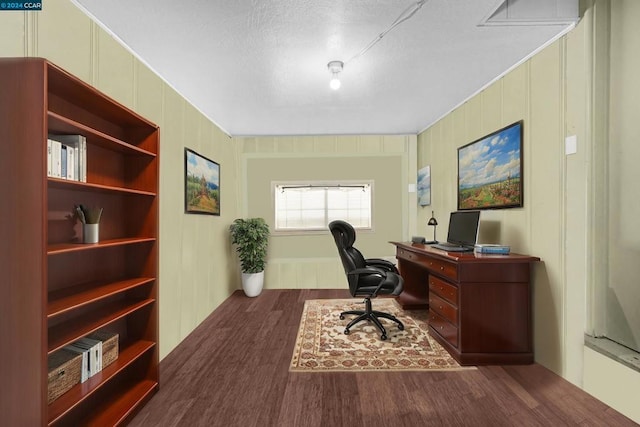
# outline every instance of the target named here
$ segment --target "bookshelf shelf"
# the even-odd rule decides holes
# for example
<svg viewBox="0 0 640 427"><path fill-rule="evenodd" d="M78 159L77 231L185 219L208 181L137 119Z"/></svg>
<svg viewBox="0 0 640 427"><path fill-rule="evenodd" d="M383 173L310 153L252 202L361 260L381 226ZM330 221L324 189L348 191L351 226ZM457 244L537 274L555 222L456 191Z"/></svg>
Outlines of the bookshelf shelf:
<svg viewBox="0 0 640 427"><path fill-rule="evenodd" d="M140 237L136 238L132 237L133 238L125 238L105 240L94 244L70 243L62 243L49 245L47 249L47 255L55 255L73 252L91 251L103 248L118 246L139 244L144 243L155 242L157 238L149 237Z"/></svg>
<svg viewBox="0 0 640 427"><path fill-rule="evenodd" d="M84 422L88 425L103 426L118 426L123 424L134 409L145 403L158 388L158 383L147 380L143 380L127 388L125 393L118 395L111 401L105 403L105 410L97 412L95 416L86 418Z"/></svg>
<svg viewBox="0 0 640 427"><path fill-rule="evenodd" d="M89 283L50 292L48 302L47 318L50 319L57 316L104 299L111 297L148 284L155 280L154 278L134 278L115 282L97 283Z"/></svg>
<svg viewBox="0 0 640 427"><path fill-rule="evenodd" d="M158 247L159 131L158 126L43 58L0 58L0 157L0 200L9 208L0 210L0 235L11 250L0 256L0 268L7 283L0 288L0 334L3 346L21 350L0 353L0 366L10 366L2 373L9 387L2 399L3 423L10 425L83 425L85 420L118 424L126 422L158 388ZM48 358L51 353L94 332L118 333L119 358L100 372L48 404ZM82 170L86 182L48 177L48 141L54 135L77 135L57 140L68 147L66 161ZM75 205L103 208L98 244L81 244L82 228L73 213ZM54 144L56 156L65 151L65 147ZM76 148L82 163L75 163Z"/></svg>
<svg viewBox="0 0 640 427"><path fill-rule="evenodd" d="M58 399L49 405L49 424L59 421L63 416L97 392L113 378L132 364L154 347L155 343L147 341L136 341L124 347L120 353L118 359L98 373L83 383L76 385ZM154 383L157 388L157 382L150 381L149 384Z"/></svg>
<svg viewBox="0 0 640 427"><path fill-rule="evenodd" d="M56 111L63 115L84 123L89 122L92 127L100 128L93 124L98 118L107 123L125 126L130 129L135 129L149 127L149 122L139 115L123 106L98 90L73 76L61 68L45 60L47 68L48 97L50 101L47 109ZM20 60L20 57L13 60Z"/></svg>
<svg viewBox="0 0 640 427"><path fill-rule="evenodd" d="M109 150L122 152L131 155L139 155L152 157L156 157L155 153L140 148L125 142L77 122L71 119L62 116L54 112L48 111L49 127L49 132L53 134L80 134L90 139L92 144L101 146Z"/></svg>
<svg viewBox="0 0 640 427"><path fill-rule="evenodd" d="M96 184L82 182L52 177L48 177L49 187L52 188L74 191L91 191L104 193L139 195L143 196L156 197L157 194L153 192L122 187L118 187Z"/></svg>
<svg viewBox="0 0 640 427"><path fill-rule="evenodd" d="M154 304L156 300L150 299L136 301L123 300L110 303L97 310L93 310L90 312L68 321L49 328L49 354L95 331L144 307Z"/></svg>

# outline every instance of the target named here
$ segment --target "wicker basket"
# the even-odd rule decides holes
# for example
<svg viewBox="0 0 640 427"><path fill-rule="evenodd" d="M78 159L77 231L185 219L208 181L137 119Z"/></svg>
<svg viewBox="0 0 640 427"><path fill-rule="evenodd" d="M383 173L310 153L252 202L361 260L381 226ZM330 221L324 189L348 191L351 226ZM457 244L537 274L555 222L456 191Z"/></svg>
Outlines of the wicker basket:
<svg viewBox="0 0 640 427"><path fill-rule="evenodd" d="M102 367L103 369L107 366L115 361L118 357L119 351L119 347L118 342L119 336L117 333L98 331L88 336L88 338L97 340L102 341Z"/></svg>
<svg viewBox="0 0 640 427"><path fill-rule="evenodd" d="M71 352L64 349L61 349L51 354L48 358L48 402L49 404L55 400L75 385L80 383L81 377L82 355Z"/></svg>

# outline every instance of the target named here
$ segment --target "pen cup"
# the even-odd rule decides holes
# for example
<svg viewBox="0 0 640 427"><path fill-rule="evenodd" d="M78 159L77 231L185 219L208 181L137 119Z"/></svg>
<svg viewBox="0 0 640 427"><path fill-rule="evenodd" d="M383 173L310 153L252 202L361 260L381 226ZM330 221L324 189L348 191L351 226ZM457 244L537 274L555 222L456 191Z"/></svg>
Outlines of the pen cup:
<svg viewBox="0 0 640 427"><path fill-rule="evenodd" d="M83 224L83 243L98 243L99 239L99 223L94 223L90 224Z"/></svg>

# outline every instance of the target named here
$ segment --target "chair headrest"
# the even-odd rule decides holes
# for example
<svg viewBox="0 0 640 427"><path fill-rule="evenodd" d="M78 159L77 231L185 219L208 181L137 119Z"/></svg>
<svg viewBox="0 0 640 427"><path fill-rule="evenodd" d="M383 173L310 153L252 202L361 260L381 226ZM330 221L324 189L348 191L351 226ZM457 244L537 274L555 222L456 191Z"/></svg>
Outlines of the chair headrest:
<svg viewBox="0 0 640 427"><path fill-rule="evenodd" d="M329 224L329 228L334 237L336 244L342 247L352 247L356 239L356 233L354 228L348 223L344 221L340 220L334 220Z"/></svg>

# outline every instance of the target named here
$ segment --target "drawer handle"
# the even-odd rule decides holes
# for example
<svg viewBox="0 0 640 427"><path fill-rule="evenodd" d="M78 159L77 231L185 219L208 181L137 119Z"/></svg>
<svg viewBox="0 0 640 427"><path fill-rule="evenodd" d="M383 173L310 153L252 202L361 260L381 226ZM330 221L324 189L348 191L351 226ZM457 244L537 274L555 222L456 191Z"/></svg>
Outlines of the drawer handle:
<svg viewBox="0 0 640 427"><path fill-rule="evenodd" d="M440 330L443 330L443 326L440 326Z"/></svg>
<svg viewBox="0 0 640 427"><path fill-rule="evenodd" d="M443 306L440 305L439 308L441 310L443 310Z"/></svg>
<svg viewBox="0 0 640 427"><path fill-rule="evenodd" d="M440 268L441 271L445 269L444 268L442 265Z"/></svg>

